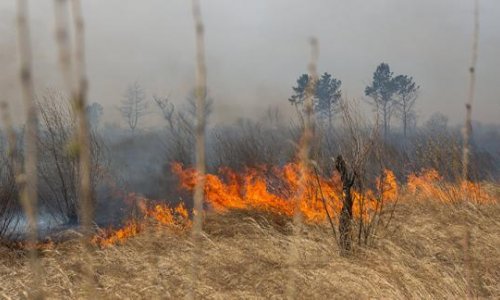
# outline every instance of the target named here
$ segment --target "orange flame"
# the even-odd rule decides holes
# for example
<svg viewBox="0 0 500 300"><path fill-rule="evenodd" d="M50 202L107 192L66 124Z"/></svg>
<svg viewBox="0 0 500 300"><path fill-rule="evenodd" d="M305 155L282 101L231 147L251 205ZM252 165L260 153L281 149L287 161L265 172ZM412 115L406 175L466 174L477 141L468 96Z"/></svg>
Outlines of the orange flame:
<svg viewBox="0 0 500 300"><path fill-rule="evenodd" d="M91 241L94 245L98 245L102 248L108 247L117 244L122 244L125 240L129 238L137 235L141 230L141 224L134 220L126 222L125 226L117 230L109 229L103 230L93 237Z"/></svg>
<svg viewBox="0 0 500 300"><path fill-rule="evenodd" d="M281 168L249 168L240 173L227 168L221 168L218 174L205 174L205 200L216 213L225 213L232 210L242 210L264 212L291 217L295 209L294 201L299 201L299 209L308 223L322 223L326 221L327 215L326 211L335 218L340 213L342 206L342 182L337 174L329 178L317 175L313 170L306 171L306 187L299 200L299 166L294 163L290 163ZM149 224L147 220L152 220L157 224L176 230L182 230L191 225L188 211L182 202L174 208L164 204L149 205L150 200L130 193L125 200L137 204L144 217L141 221L130 221L122 228L115 230L110 229L99 232L92 240L95 245L106 247L121 243L128 238L136 235ZM408 176L406 190L411 194L448 203L463 199L477 203L493 203L497 201L493 196L485 192L478 183L463 182L459 185L445 182L436 170L426 170L421 173ZM400 191L396 177L391 170L384 170L383 175L376 180L376 190L352 191L354 218L370 222L375 215L382 210L383 203L394 203L398 199ZM184 168L180 163L173 163L172 169L179 179L179 188L192 192L199 176L193 168Z"/></svg>
<svg viewBox="0 0 500 300"><path fill-rule="evenodd" d="M104 248L117 244L123 244L125 240L137 235L146 228L149 223L147 222L148 218L153 220L158 224L174 229L182 229L188 227L191 223L188 212L183 203L181 203L174 208L170 207L166 204L157 204L149 208L148 201L146 198L137 196L136 194L130 193L127 198L128 200L132 199L136 202L144 217L142 220L137 220L133 219L126 222L122 228L116 230L111 228L99 231L92 239L91 242L95 245Z"/></svg>
<svg viewBox="0 0 500 300"><path fill-rule="evenodd" d="M293 197L297 197L299 186L299 169L297 164L290 163L281 168L273 168L269 170L264 167L257 169L246 169L241 175L227 168L221 169L220 176L210 174L206 174L205 198L214 210L221 213L234 209L264 211L287 216L293 216L294 210ZM332 216L338 214L342 206L342 191L340 179L337 175L330 178L319 177L310 169L306 175L306 190L298 200L300 204L300 210L307 221L317 223L325 222L327 216L323 200L326 202L328 211ZM371 191L362 194L355 191L353 192L354 202L353 212L355 217L369 218L370 214L378 208L377 203L381 199L374 197L375 193ZM186 169L176 162L172 167L173 172L178 176L181 188L189 191L193 191L197 178L196 171L190 168ZM394 201L397 197L398 189L395 176L391 171L387 170L384 174L379 193L383 195L384 201ZM276 186L284 188L279 190Z"/></svg>
<svg viewBox="0 0 500 300"><path fill-rule="evenodd" d="M478 183L467 181L461 181L458 185L445 181L436 170L431 169L429 170L424 170L419 174L411 174L408 178L407 189L412 194L427 199L436 200L445 203L449 203L458 202L463 200L478 204L486 204L495 203L497 200L483 189L480 183Z"/></svg>

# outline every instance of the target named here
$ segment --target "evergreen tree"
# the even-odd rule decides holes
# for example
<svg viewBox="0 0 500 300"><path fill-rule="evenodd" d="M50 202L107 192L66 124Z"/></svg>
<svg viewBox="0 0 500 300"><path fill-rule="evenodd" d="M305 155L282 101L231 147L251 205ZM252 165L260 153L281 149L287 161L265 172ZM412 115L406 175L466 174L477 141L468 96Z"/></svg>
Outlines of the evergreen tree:
<svg viewBox="0 0 500 300"><path fill-rule="evenodd" d="M331 125L336 107L341 97L341 92L340 88L341 84L340 80L336 79L330 74L325 72L318 80L315 84L314 103L314 107L316 112L319 116L328 120L330 127ZM296 87L292 87L294 94L288 99L290 103L298 108L299 106L303 105L306 95L306 90L311 80L309 74L303 74L298 78Z"/></svg>
<svg viewBox="0 0 500 300"><path fill-rule="evenodd" d="M372 103L377 111L377 113L382 114L383 122L384 134L386 138L389 131L390 118L393 108L394 103L393 96L396 91L395 83L393 79L393 72L391 72L389 65L385 63L381 63L377 68L373 75L373 80L371 85L365 88L365 95L370 97L374 101Z"/></svg>
<svg viewBox="0 0 500 300"><path fill-rule="evenodd" d="M408 123L412 113L415 102L418 96L419 89L420 87L414 82L412 77L405 75L398 75L393 79L394 81L397 96L396 101L396 108L403 124L403 131L405 139L407 134Z"/></svg>
<svg viewBox="0 0 500 300"><path fill-rule="evenodd" d="M325 72L321 77L318 82L316 88L316 103L315 107L318 114L322 117L327 119L331 128L333 115L335 111L336 106L341 97L341 89L340 91L341 81L336 79L330 74Z"/></svg>

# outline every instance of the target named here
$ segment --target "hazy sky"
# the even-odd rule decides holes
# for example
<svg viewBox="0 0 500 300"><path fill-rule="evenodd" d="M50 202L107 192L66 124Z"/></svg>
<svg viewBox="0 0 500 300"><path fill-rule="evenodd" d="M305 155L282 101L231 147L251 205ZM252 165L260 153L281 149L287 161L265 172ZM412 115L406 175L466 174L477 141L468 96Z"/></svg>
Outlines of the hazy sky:
<svg viewBox="0 0 500 300"><path fill-rule="evenodd" d="M371 82L372 73L380 62L388 62L395 74L410 74L421 87L421 94L416 108L423 120L433 111L445 113L454 122L462 121L467 92L473 23L473 0L253 0L202 0L202 11L206 29L206 48L209 90L215 101L215 116L219 121L262 114L269 105L290 109L287 99L298 75L305 72L309 58L308 38L315 35L320 41L319 71L331 73L343 81L342 90L348 97L363 98L364 87ZM117 121L119 115L116 109L128 84L137 81L145 88L150 100L152 94L169 95L176 102L182 102L194 82L194 34L190 0L83 0L86 26L88 75L90 80L89 100L104 104L106 121ZM477 91L472 118L486 122L500 123L500 0L481 0L481 29L477 75ZM31 0L31 23L34 53L36 86L39 91L47 87L60 87L60 76L54 39L53 0ZM17 63L15 25L15 0L0 0L0 97L8 99L13 105L20 102L16 71Z"/></svg>

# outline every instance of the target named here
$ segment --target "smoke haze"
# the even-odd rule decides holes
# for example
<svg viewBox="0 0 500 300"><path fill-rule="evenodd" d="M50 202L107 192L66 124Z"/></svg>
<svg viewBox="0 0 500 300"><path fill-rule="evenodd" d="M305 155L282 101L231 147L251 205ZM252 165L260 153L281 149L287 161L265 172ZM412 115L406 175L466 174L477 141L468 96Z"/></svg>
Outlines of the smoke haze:
<svg viewBox="0 0 500 300"><path fill-rule="evenodd" d="M209 91L215 102L214 120L226 121L263 114L269 106L277 106L290 113L291 109L287 100L298 76L307 70L309 36L316 36L320 42L319 72L330 72L342 81L343 94L351 98L363 98L364 87L371 82L372 73L380 62L388 62L395 74L409 74L422 87L417 106L420 124L434 111L445 113L453 123L464 120L464 104L466 99L473 24L473 0L412 0L338 1L260 0L248 1L212 0L203 2L202 11L206 28L206 45ZM104 121L121 123L117 108L128 84L137 81L145 88L149 100L153 94L169 95L176 104L182 102L194 85L194 31L189 1L179 0L106 0L83 0L86 27L88 76L90 81L89 102L100 102L104 107ZM481 26L476 96L473 112L473 120L499 124L500 107L498 78L500 45L500 2L495 0L482 0L480 15ZM62 88L54 36L53 1L49 0L30 1L30 8L36 87L39 91L49 87ZM15 17L15 0L0 2L0 62L2 66L0 89L2 99L10 102L15 115L20 115L20 94L17 76L17 57ZM147 125L155 125L160 119L159 115L151 114Z"/></svg>

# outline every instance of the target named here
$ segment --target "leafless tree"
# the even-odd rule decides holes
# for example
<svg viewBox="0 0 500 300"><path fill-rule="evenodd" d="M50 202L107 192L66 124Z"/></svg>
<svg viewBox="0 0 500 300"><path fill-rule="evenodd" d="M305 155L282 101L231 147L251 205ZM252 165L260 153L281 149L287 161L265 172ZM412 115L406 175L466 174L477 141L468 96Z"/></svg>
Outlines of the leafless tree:
<svg viewBox="0 0 500 300"><path fill-rule="evenodd" d="M154 95L153 100L159 108L164 119L167 123L167 138L165 142L169 161L176 161L188 165L192 164L193 160L192 150L195 143L195 127L197 122L196 109L196 98L195 91L191 91L184 104L178 110L167 95L163 97ZM204 107L205 120L207 120L212 111L213 99L209 97L205 96Z"/></svg>
<svg viewBox="0 0 500 300"><path fill-rule="evenodd" d="M148 114L148 103L146 99L144 90L136 81L134 83L128 86L126 91L124 95L124 99L121 103L119 110L121 113L123 118L127 123L133 134L141 118Z"/></svg>
<svg viewBox="0 0 500 300"><path fill-rule="evenodd" d="M153 100L157 105L157 106L161 111L163 118L168 122L169 128L173 129L174 125L175 110L175 106L170 100L170 96L165 96L165 97L154 95L153 96Z"/></svg>
<svg viewBox="0 0 500 300"><path fill-rule="evenodd" d="M73 113L66 96L59 91L50 90L43 94L38 103L42 127L38 143L40 150L39 172L40 180L40 196L42 203L47 206L49 211L55 218L71 224L76 224L80 223L78 199L81 183L80 161L78 155L79 149L75 134L78 124L73 117ZM104 163L103 154L103 146L93 131L89 140L90 162L90 187L91 201L95 203L94 189L102 175L102 167Z"/></svg>
<svg viewBox="0 0 500 300"><path fill-rule="evenodd" d="M186 101L182 109L178 113L179 120L187 127L192 129L189 129L194 132L195 126L197 122L197 97L195 89L187 96ZM206 90L202 97L204 98L204 109L203 109L205 124L209 123L208 122L209 117L212 113L214 100L209 96ZM204 128L206 129L206 124Z"/></svg>
<svg viewBox="0 0 500 300"><path fill-rule="evenodd" d="M0 241L3 239L8 239L17 227L18 218L17 217L21 211L19 200L19 195L17 185L15 179L15 173L12 160L4 155L6 149L0 149L0 222Z"/></svg>

